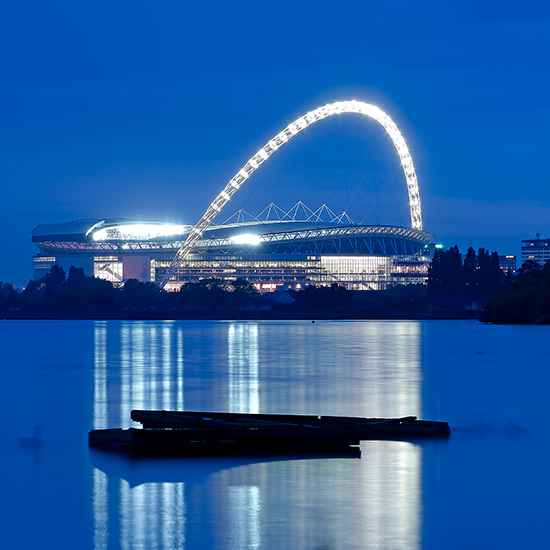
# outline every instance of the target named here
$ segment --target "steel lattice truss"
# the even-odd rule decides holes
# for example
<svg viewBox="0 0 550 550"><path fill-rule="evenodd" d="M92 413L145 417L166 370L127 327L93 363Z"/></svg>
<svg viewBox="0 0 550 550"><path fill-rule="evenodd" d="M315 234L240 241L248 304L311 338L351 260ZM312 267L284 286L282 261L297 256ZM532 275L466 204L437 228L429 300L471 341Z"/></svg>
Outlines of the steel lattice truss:
<svg viewBox="0 0 550 550"><path fill-rule="evenodd" d="M309 253L313 254L344 253L362 254L366 252L370 254L381 253L389 255L412 254L415 247L424 245L433 240L433 234L408 228L389 226L331 226L327 227L282 231L266 232L259 235L259 243L255 253L266 254L290 253L297 254ZM39 243L41 249L53 252L107 253L158 252L175 252L186 242L182 240L172 240L166 241L152 240L148 241L80 242L44 241ZM253 253L249 246L237 243L232 236L218 238L202 238L194 244L192 254L211 253L217 251L223 254L244 253L245 255ZM257 223L244 222L232 225L236 227L257 226ZM225 228L229 226L212 226L214 231L218 228Z"/></svg>
<svg viewBox="0 0 550 550"><path fill-rule="evenodd" d="M210 205L202 217L192 229L186 240L177 253L161 284L163 288L174 273L181 261L191 252L195 245L201 238L204 232L235 193L257 168L277 150L297 134L315 122L336 114L353 113L365 115L379 122L384 128L390 137L398 153L405 176L408 190L411 224L412 228L421 231L422 227L421 205L416 174L410 153L403 137L396 125L389 116L377 107L369 104L357 101L344 101L326 105L308 113L293 122L258 151L230 181Z"/></svg>
<svg viewBox="0 0 550 550"><path fill-rule="evenodd" d="M256 250L259 254L278 254L282 253L299 254L358 254L411 255L417 252L419 248L434 239L432 234L408 228L388 226L338 226L340 227L317 228L294 231L267 233L260 236L260 243ZM241 244L242 252L237 251L238 246L229 238L202 239L195 244L193 252L213 253L215 249L225 254L246 253L251 254L250 248L246 249Z"/></svg>

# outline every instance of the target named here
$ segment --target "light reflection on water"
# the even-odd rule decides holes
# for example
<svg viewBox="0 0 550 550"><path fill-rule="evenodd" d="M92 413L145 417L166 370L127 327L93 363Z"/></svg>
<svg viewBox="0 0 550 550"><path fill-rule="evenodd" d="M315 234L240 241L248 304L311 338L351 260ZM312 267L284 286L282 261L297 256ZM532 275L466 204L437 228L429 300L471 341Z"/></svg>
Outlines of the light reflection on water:
<svg viewBox="0 0 550 550"><path fill-rule="evenodd" d="M226 459L210 459L208 469L191 459L148 461L99 457L100 466L93 469L94 544L97 549L117 547L126 548L315 548L364 547L419 548L422 501L422 448L403 442L370 442L364 446L362 459L310 459L235 463ZM130 426L129 413L133 408L228 410L234 412L284 412L378 416L421 415L420 327L415 323L318 323L206 323L198 327L189 323L94 323L94 428ZM350 532L357 542L350 544Z"/></svg>
<svg viewBox="0 0 550 550"><path fill-rule="evenodd" d="M425 549L502 548L548 548L550 427L547 411L550 382L548 363L549 326L486 326L473 321L380 322L161 322L9 321L0 322L0 401L5 419L0 425L0 526L2 550L97 548L230 548L246 541L261 548L421 548ZM90 451L85 437L92 427L128 427L131 407L184 408L188 410L228 410L232 407L253 407L256 402L260 411L369 416L413 415L449 421L453 431L450 440L415 443L363 442L361 460L345 458L290 460L189 459L140 461ZM32 436L35 425L43 425L41 448L21 449L16 438Z"/></svg>
<svg viewBox="0 0 550 550"><path fill-rule="evenodd" d="M258 371L259 367L258 344L258 325L252 324L229 324L228 329L229 398L229 412L253 413L259 413L259 384Z"/></svg>
<svg viewBox="0 0 550 550"><path fill-rule="evenodd" d="M421 532L421 447L405 442L370 442L361 460L338 458L253 461L244 459L145 459L133 461L125 457L107 457L92 453L94 467L94 534L95 548L178 548L419 548Z"/></svg>

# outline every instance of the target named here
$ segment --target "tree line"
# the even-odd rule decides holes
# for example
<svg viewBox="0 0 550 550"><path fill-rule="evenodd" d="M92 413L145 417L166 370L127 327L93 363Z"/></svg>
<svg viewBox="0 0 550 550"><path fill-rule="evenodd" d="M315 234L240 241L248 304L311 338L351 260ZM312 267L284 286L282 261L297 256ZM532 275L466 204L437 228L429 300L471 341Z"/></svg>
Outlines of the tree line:
<svg viewBox="0 0 550 550"><path fill-rule="evenodd" d="M154 283L130 279L120 286L115 286L109 281L85 275L83 269L71 266L68 276L60 266L56 265L40 280L31 280L21 292L8 283L0 283L0 310L5 316L10 312L33 315L71 315L75 314L116 316L122 312L139 316L140 312L156 312L160 315L175 312L204 315L243 310L254 311L272 311L276 314L298 316L332 311L342 314L365 309L366 304L357 299L356 293L336 284L321 286L310 285L298 291L287 290L291 303L276 303L270 295L261 295L254 285L243 279L227 281L216 278L208 278L184 284L178 292L167 292Z"/></svg>
<svg viewBox="0 0 550 550"><path fill-rule="evenodd" d="M438 298L462 297L476 299L486 298L511 284L512 275L505 273L500 269L497 252L490 253L483 248L479 248L477 254L471 246L463 259L459 249L456 245L446 251L438 249L436 250L428 273L427 292L427 297Z"/></svg>
<svg viewBox="0 0 550 550"><path fill-rule="evenodd" d="M57 264L41 279L30 281L22 291L15 289L11 283L0 282L0 311L5 316L94 315L99 318L134 313L139 318L140 312L156 312L160 314L179 311L184 318L187 312L221 315L225 312L271 310L275 314L295 316L322 315L356 318L444 318L465 316L469 304L468 316L472 317L471 302L476 299L482 307L480 318L483 322L500 323L519 323L550 322L550 263L542 268L535 262L527 262L519 271L519 276L513 277L499 269L497 253L480 248L477 253L470 247L463 258L456 245L445 251L437 249L430 267L426 285L395 286L383 291L350 291L334 283L330 286L310 285L299 291L287 290L292 303L275 304L270 295L262 296L252 284L245 280L225 281L214 277L184 284L178 292L166 292L154 283L129 279L121 286L115 286L109 281L85 275L83 269L71 266L68 274Z"/></svg>
<svg viewBox="0 0 550 550"><path fill-rule="evenodd" d="M141 282L135 279L127 280L122 287L115 286L109 281L85 275L83 269L71 266L67 276L62 267L55 264L46 275L38 280L31 280L21 292L15 289L11 283L0 283L0 309L5 310L27 308L25 309L60 311L80 311L92 309L113 310L173 309L186 307L221 308L235 309L254 305L262 298L254 286L248 282L240 279L229 282L218 279L204 279L197 283L189 283L182 286L179 292L167 292L152 282Z"/></svg>
<svg viewBox="0 0 550 550"><path fill-rule="evenodd" d="M518 270L518 274L507 288L502 290L489 298L485 303L480 313L480 320L483 322L499 324L550 324L550 260L542 267L536 262L529 260L523 264L522 268Z"/></svg>

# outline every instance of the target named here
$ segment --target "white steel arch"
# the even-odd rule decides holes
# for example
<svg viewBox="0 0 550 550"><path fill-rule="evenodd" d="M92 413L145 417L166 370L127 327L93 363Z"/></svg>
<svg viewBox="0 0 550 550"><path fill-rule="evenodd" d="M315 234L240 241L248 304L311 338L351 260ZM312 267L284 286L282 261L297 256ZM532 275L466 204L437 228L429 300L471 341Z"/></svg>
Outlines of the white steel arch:
<svg viewBox="0 0 550 550"><path fill-rule="evenodd" d="M400 159L406 180L408 190L411 224L412 229L422 230L422 219L420 198L417 178L411 156L405 141L397 126L390 117L376 106L359 101L354 100L331 103L309 112L289 125L272 139L250 159L238 173L233 177L219 194L212 202L202 217L192 229L187 238L178 251L161 284L161 289L165 286L181 262L191 251L194 246L214 219L233 195L258 167L283 145L302 130L314 123L335 114L350 113L356 113L368 116L382 125L392 140Z"/></svg>

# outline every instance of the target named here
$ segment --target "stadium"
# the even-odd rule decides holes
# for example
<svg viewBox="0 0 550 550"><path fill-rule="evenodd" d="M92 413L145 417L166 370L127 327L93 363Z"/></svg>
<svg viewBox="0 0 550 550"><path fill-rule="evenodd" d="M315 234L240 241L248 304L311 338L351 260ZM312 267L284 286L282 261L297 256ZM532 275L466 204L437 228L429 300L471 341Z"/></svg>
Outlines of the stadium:
<svg viewBox="0 0 550 550"><path fill-rule="evenodd" d="M389 116L371 105L353 100L326 105L308 113L285 128L256 153L228 183L194 226L119 219L81 220L58 224L39 225L32 231L31 240L41 250L33 258L33 279L39 279L57 263L67 272L71 266L82 268L86 274L121 284L130 279L156 283L167 290L176 290L185 283L213 277L225 280L246 279L263 292L337 283L353 290L378 290L397 284L424 283L430 261L428 247L434 236L422 230L422 216L416 175L410 154L401 134ZM391 139L399 156L407 184L412 228L355 223L345 212L337 215L325 204L313 211L300 201L287 211L271 203L256 217L241 210L222 224L213 224L214 219L255 170L277 150L299 132L319 120L340 113L356 113L368 116L381 124Z"/></svg>

